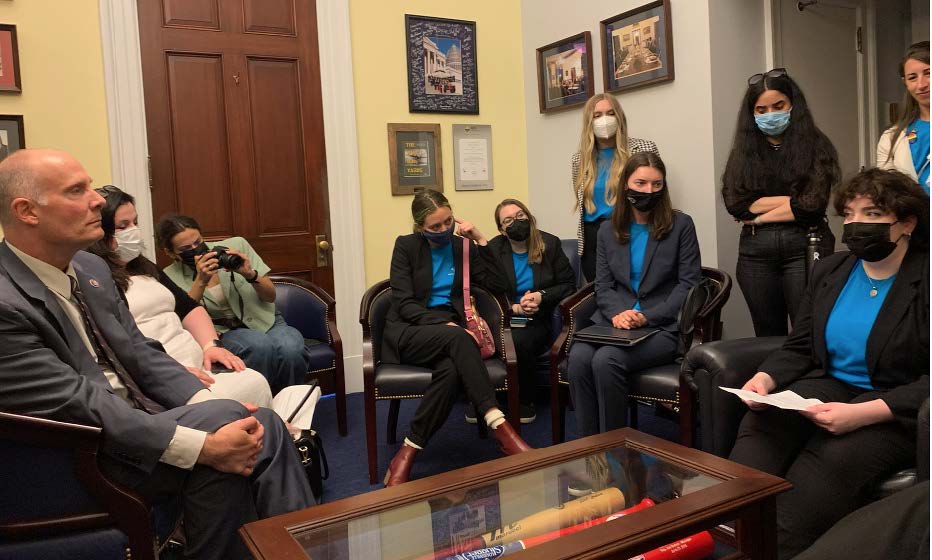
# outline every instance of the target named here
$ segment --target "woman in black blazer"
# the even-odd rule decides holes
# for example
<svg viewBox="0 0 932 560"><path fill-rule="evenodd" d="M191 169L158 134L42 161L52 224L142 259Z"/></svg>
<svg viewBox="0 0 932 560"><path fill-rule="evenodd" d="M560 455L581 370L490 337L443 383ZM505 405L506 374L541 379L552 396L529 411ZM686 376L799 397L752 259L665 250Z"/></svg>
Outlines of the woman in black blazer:
<svg viewBox="0 0 932 560"><path fill-rule="evenodd" d="M554 309L562 299L572 294L575 286L575 275L557 237L537 228L536 220L524 203L514 199L505 199L495 209L495 221L500 234L489 242L489 250L497 259L497 279L489 284L490 289L505 296L511 304L512 315L519 320L526 317L527 321L522 327L513 326L511 330L517 356L519 375L520 423L532 423L536 417L534 405L535 376L538 356L548 347L552 339L552 316Z"/></svg>
<svg viewBox="0 0 932 560"><path fill-rule="evenodd" d="M464 388L468 398L483 416L504 453L509 455L530 449L509 424L498 406L490 379L476 342L465 328L462 267L463 251L461 238L454 235L458 224L460 235L475 242L470 251L470 283L485 283L487 263L493 263L484 235L469 222L454 218L450 204L442 193L427 189L415 194L412 205L415 233L397 237L391 261L390 282L392 290L392 301L383 332L382 362L422 366L433 369L432 380L420 402L403 445L392 460L385 478L386 487L407 481L416 452L423 448L449 415L460 386Z"/></svg>
<svg viewBox="0 0 932 560"><path fill-rule="evenodd" d="M665 177L665 167L659 156L648 151L631 155L623 170L620 182L624 189L618 199L610 222L603 224L598 233L595 293L598 308L592 317L593 323L622 329L655 328L660 330L636 345L626 347L574 342L569 354L568 373L579 435L584 436L627 426L627 376L641 370L673 361L678 347L678 313L690 289L697 284L701 275L700 254L694 223L687 214L673 210Z"/></svg>
<svg viewBox="0 0 932 560"><path fill-rule="evenodd" d="M885 475L915 463L917 411L929 394L929 310L928 199L919 184L899 172L871 169L854 176L835 195L834 208L845 217L843 240L850 250L816 262L792 332L782 348L765 360L757 374L742 388L761 394L788 389L806 398L816 398L824 402L797 413L748 402L752 411L743 418L731 459L790 480L794 489L777 497L779 558L795 557L837 521L861 505L866 491Z"/></svg>

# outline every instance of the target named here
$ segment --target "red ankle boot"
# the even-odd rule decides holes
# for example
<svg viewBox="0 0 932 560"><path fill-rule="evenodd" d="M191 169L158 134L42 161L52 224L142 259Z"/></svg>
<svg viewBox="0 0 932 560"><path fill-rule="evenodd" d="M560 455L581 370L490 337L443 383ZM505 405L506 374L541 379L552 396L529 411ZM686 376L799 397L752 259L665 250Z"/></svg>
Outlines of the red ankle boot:
<svg viewBox="0 0 932 560"><path fill-rule="evenodd" d="M390 463L389 467L383 482L386 487L390 487L407 482L414 459L418 450L410 446L403 444Z"/></svg>
<svg viewBox="0 0 932 560"><path fill-rule="evenodd" d="M506 421L491 431L499 444L500 449L504 455L513 455L533 449L518 435L509 423Z"/></svg>

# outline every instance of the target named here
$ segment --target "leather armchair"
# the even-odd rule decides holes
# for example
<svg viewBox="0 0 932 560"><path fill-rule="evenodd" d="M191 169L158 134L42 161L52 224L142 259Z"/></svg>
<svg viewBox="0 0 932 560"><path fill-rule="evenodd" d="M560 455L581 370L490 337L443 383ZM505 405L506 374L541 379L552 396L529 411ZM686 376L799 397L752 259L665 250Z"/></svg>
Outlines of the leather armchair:
<svg viewBox="0 0 932 560"><path fill-rule="evenodd" d="M380 355L384 325L391 303L391 288L388 280L383 280L369 288L362 298L360 309L360 321L363 331L363 357L364 397L369 476L370 484L376 484L378 467L377 446L376 401L389 399L390 405L387 423L387 442L396 443L397 422L401 399L421 398L432 378L432 371L427 368L398 364L381 364ZM518 391L517 361L510 329L506 320L508 306L480 287L473 285L471 289L480 315L488 323L496 342L496 355L485 361L493 386L498 391L507 392L508 404L508 420L516 431L520 431ZM480 437L486 437L485 424L481 418L477 425Z"/></svg>
<svg viewBox="0 0 932 560"><path fill-rule="evenodd" d="M740 422L747 410L747 406L733 395L720 390L720 386L739 388L758 371L759 366L767 356L781 347L785 337L762 337L737 339L713 342L693 348L686 356L683 366L681 383L689 386L697 393L701 436L701 449L722 457L728 457L734 444ZM914 484L920 476L928 479L929 447L929 405L927 399L919 411L917 458L921 473L915 468L905 469L894 474L880 484L874 493L874 498L882 498Z"/></svg>

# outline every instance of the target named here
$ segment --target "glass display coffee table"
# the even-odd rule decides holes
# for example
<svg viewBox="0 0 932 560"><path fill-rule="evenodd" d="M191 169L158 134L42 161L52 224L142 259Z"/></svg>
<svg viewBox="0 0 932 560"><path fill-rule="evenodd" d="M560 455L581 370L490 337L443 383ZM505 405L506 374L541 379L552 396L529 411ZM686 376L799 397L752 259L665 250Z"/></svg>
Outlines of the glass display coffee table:
<svg viewBox="0 0 932 560"><path fill-rule="evenodd" d="M256 559L295 560L414 560L466 558L497 558L503 555L513 559L628 558L707 530L737 550L730 558L776 559L775 496L791 487L785 480L627 428L472 466L245 525L239 533ZM733 521L734 533L723 531L718 525Z"/></svg>

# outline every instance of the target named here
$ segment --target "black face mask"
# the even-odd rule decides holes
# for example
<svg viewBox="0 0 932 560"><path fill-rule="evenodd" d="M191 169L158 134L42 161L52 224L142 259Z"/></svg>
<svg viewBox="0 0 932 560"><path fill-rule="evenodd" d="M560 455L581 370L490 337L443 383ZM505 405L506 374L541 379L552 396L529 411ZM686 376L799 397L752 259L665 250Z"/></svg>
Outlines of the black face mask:
<svg viewBox="0 0 932 560"><path fill-rule="evenodd" d="M653 210L663 197L663 189L656 192L649 193L641 192L630 189L626 189L625 196L634 208L642 212L649 212Z"/></svg>
<svg viewBox="0 0 932 560"><path fill-rule="evenodd" d="M178 255L183 263L191 267L195 267L195 257L210 252L207 244L202 241L200 244L195 247L181 251Z"/></svg>
<svg viewBox="0 0 932 560"><path fill-rule="evenodd" d="M448 229L441 232L434 232L423 230L421 233L426 239L439 247L443 247L452 242L455 230L455 225L451 225Z"/></svg>
<svg viewBox="0 0 932 560"><path fill-rule="evenodd" d="M527 219L516 220L505 229L505 233L509 239L519 242L527 241L531 230L530 225L530 221Z"/></svg>
<svg viewBox="0 0 932 560"><path fill-rule="evenodd" d="M890 228L897 222L889 223L852 222L844 224L842 242L846 244L850 251L859 258L868 262L877 262L887 257L895 250L897 243L890 240Z"/></svg>

